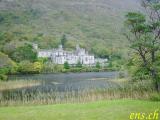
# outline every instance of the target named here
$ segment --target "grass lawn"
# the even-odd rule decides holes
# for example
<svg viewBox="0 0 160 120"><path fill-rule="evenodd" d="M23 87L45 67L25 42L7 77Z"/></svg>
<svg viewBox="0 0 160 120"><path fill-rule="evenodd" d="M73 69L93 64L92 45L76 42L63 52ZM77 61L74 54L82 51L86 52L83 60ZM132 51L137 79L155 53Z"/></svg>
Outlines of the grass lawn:
<svg viewBox="0 0 160 120"><path fill-rule="evenodd" d="M154 113L155 110L158 109L160 110L160 102L143 101L135 100L113 100L109 101L104 101L94 102L82 104L64 104L52 105L32 106L9 107L0 107L0 120L129 120L130 113L133 112Z"/></svg>

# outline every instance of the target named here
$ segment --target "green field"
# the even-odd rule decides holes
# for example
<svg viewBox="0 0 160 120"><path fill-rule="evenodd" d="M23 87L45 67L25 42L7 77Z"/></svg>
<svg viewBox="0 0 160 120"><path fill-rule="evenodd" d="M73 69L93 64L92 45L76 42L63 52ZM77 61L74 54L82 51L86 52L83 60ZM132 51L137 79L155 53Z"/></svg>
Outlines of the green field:
<svg viewBox="0 0 160 120"><path fill-rule="evenodd" d="M129 120L130 114L131 113L146 113L147 115L150 113L154 113L155 110L160 109L160 102L145 101L135 100L113 100L111 101L102 101L82 104L62 104L54 105L34 106L30 106L10 107L1 107L0 110L0 120Z"/></svg>

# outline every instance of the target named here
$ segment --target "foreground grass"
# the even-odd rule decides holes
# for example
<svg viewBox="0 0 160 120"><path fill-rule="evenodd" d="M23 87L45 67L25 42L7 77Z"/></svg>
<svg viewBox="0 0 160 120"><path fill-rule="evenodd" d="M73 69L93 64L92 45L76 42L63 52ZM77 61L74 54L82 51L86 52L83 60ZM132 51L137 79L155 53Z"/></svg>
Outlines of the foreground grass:
<svg viewBox="0 0 160 120"><path fill-rule="evenodd" d="M160 109L160 102L143 101L135 100L113 100L111 101L102 101L89 103L81 104L68 104L48 105L40 106L36 106L8 107L1 107L0 110L0 120L129 120L130 113L133 112L153 113L156 109Z"/></svg>

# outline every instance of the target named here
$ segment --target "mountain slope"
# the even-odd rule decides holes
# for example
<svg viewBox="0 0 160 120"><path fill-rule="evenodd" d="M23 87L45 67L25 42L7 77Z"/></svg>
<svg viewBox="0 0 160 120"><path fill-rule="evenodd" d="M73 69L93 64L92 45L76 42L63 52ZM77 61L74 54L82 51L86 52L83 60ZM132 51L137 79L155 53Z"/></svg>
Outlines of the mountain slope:
<svg viewBox="0 0 160 120"><path fill-rule="evenodd" d="M60 38L63 34L66 34L69 41L68 44L69 47L73 47L78 41L82 46L95 53L99 54L103 52L103 51L107 53L109 51L120 52L124 52L126 48L124 47L127 45L127 41L122 34L123 28L124 15L129 11L137 10L141 9L138 0L122 0L124 1L116 0L0 0L0 31L10 31L19 35L28 36L32 36L27 40L33 41L39 43L40 47L44 48L55 47L59 44ZM38 40L37 35L42 36L46 36L41 38L43 40ZM50 38L45 41L46 37Z"/></svg>

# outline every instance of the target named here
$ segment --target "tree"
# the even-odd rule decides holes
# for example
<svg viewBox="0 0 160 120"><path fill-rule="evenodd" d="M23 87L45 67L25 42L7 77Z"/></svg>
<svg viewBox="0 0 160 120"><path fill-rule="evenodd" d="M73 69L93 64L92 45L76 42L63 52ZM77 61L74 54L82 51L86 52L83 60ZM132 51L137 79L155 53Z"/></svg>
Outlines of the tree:
<svg viewBox="0 0 160 120"><path fill-rule="evenodd" d="M33 69L34 69L33 63L29 62L31 61L24 60L26 61L21 61L19 64L19 72L25 74L33 73Z"/></svg>
<svg viewBox="0 0 160 120"><path fill-rule="evenodd" d="M99 69L101 68L100 63L98 61L96 64L96 68Z"/></svg>
<svg viewBox="0 0 160 120"><path fill-rule="evenodd" d="M63 47L64 49L67 41L66 35L64 34L61 39L61 43Z"/></svg>
<svg viewBox="0 0 160 120"><path fill-rule="evenodd" d="M82 65L80 61L78 61L78 64L77 62L76 67L81 68L82 68Z"/></svg>
<svg viewBox="0 0 160 120"><path fill-rule="evenodd" d="M9 58L8 55L3 54L5 53L0 52L0 80L6 80L7 79L7 75L9 74L13 74L17 72L17 68L18 68L16 63Z"/></svg>
<svg viewBox="0 0 160 120"><path fill-rule="evenodd" d="M17 62L24 61L24 60L28 60L32 62L34 62L37 58L37 54L33 49L31 45L25 44L24 46L20 47L19 47L15 50L11 56L11 58Z"/></svg>
<svg viewBox="0 0 160 120"><path fill-rule="evenodd" d="M34 62L33 65L33 72L36 73L41 73L43 66L44 65L40 62Z"/></svg>
<svg viewBox="0 0 160 120"><path fill-rule="evenodd" d="M153 2L146 0L143 1L143 6L146 10L147 15L148 13L148 18L143 14L141 13L131 12L126 15L126 19L125 24L127 25L129 32L130 33L125 34L130 43L130 47L133 49L135 54L139 56L140 61L137 63L140 69L145 71L152 79L155 84L155 87L157 91L160 91L160 78L158 70L160 67L160 61L159 57L160 51L160 2ZM148 72L146 72L147 69Z"/></svg>
<svg viewBox="0 0 160 120"><path fill-rule="evenodd" d="M64 69L70 69L70 67L67 61L64 63Z"/></svg>
<svg viewBox="0 0 160 120"><path fill-rule="evenodd" d="M9 74L16 73L17 69L17 64L8 57L8 55L3 54L5 53L0 52L0 75L1 73L5 74Z"/></svg>
<svg viewBox="0 0 160 120"><path fill-rule="evenodd" d="M33 63L29 61L25 60L26 61L21 61L19 64L19 72L22 73L26 74L30 73L33 74L37 73L41 73L43 66L44 65L40 62L35 62Z"/></svg>

